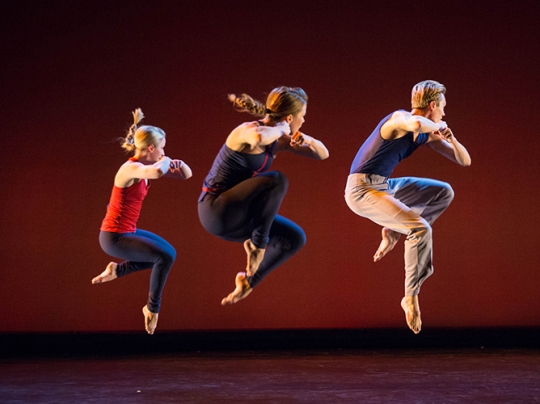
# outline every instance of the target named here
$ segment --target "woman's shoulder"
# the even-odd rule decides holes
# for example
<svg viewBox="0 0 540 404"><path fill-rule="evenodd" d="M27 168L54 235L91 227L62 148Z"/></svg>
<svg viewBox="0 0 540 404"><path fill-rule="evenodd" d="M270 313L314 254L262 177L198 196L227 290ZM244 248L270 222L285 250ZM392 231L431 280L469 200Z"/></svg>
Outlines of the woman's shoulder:
<svg viewBox="0 0 540 404"><path fill-rule="evenodd" d="M251 121L249 122L245 122L239 125L231 131L226 140L225 144L230 148L234 150L238 150L242 149L245 143L245 136L248 131L253 130L261 125L256 121Z"/></svg>

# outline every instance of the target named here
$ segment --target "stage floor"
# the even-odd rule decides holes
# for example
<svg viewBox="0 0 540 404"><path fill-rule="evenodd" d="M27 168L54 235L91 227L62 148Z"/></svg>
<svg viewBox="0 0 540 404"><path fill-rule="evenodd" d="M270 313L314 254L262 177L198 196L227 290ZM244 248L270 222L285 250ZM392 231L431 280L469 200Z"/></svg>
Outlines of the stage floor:
<svg viewBox="0 0 540 404"><path fill-rule="evenodd" d="M353 350L198 352L161 355L116 356L108 355L79 357L15 358L5 359L0 362L0 403L137 403L141 402L162 403L415 403L528 403L540 402L540 350L522 349L481 349L449 350Z"/></svg>

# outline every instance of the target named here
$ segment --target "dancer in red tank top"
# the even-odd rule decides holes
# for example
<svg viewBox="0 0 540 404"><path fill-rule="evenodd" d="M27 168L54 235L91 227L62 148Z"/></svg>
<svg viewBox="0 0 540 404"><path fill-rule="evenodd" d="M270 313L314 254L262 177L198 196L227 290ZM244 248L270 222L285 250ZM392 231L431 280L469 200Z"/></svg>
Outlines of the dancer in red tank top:
<svg viewBox="0 0 540 404"><path fill-rule="evenodd" d="M190 167L181 160L174 160L165 156L164 149L166 141L164 130L153 126L137 126L144 116L141 110L137 109L134 113L134 121L121 147L135 155L122 165L115 176L114 184L106 215L102 223L99 240L103 250L111 256L125 260L120 263L110 262L104 271L92 280L93 284L107 282L136 271L152 268L150 279L150 290L147 304L143 308L145 328L149 334L153 334L156 327L161 301L161 296L167 277L176 257L176 251L166 240L152 233L136 227L143 201L150 187L149 180L164 176L183 179L189 179L192 175Z"/></svg>

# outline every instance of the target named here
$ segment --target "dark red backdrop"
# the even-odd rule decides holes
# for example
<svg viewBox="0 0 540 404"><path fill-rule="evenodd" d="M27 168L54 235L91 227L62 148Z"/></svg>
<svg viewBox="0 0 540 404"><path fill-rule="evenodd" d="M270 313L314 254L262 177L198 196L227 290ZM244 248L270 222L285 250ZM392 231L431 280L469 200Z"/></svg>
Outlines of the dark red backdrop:
<svg viewBox="0 0 540 404"><path fill-rule="evenodd" d="M457 195L452 205L434 226L435 275L425 284L420 297L425 327L540 326L540 272L538 266L538 126L539 2L522 0L518 7L483 1L423 2L283 2L204 1L110 2L98 6L69 1L28 2L3 1L1 27L2 194L0 202L0 295L3 300L0 331L96 331L141 330L148 283L148 271L96 287L89 282L110 260L99 248L97 236L117 168L126 159L118 145L110 142L128 127L132 109L142 107L148 124L160 126L168 133L167 154L188 161L195 175L187 182L164 179L154 182L140 219L139 227L159 233L177 248L178 258L166 286L159 330L405 327L399 303L403 287L402 246L376 265L370 259L378 245L380 228L348 210L343 195L348 169L358 147L382 117L396 108L408 108L410 88L418 81L432 78L447 85L447 120L460 141L468 147L474 164L464 169L425 149L400 165L394 175L427 176L451 182ZM250 116L234 112L226 100L227 92L246 92L263 100L265 92L281 84L304 87L310 97L305 132L323 140L332 156L322 163L281 154L273 166L289 175L290 189L280 212L302 225L309 239L304 250L264 281L248 299L232 307L220 307L220 299L232 290L234 274L245 266L243 248L208 235L198 223L196 201L202 181L229 130Z"/></svg>

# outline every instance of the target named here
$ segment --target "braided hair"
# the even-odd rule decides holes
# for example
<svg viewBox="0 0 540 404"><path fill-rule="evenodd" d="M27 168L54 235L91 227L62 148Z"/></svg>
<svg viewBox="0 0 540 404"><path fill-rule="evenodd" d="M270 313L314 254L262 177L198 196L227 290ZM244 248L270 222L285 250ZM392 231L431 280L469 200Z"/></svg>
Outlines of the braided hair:
<svg viewBox="0 0 540 404"><path fill-rule="evenodd" d="M281 86L272 90L268 96L265 104L244 93L238 96L234 94L229 94L228 97L237 111L242 112L247 112L255 116L260 117L268 116L277 122L287 115L295 115L299 113L308 100L307 95L304 90L298 87L291 87Z"/></svg>

